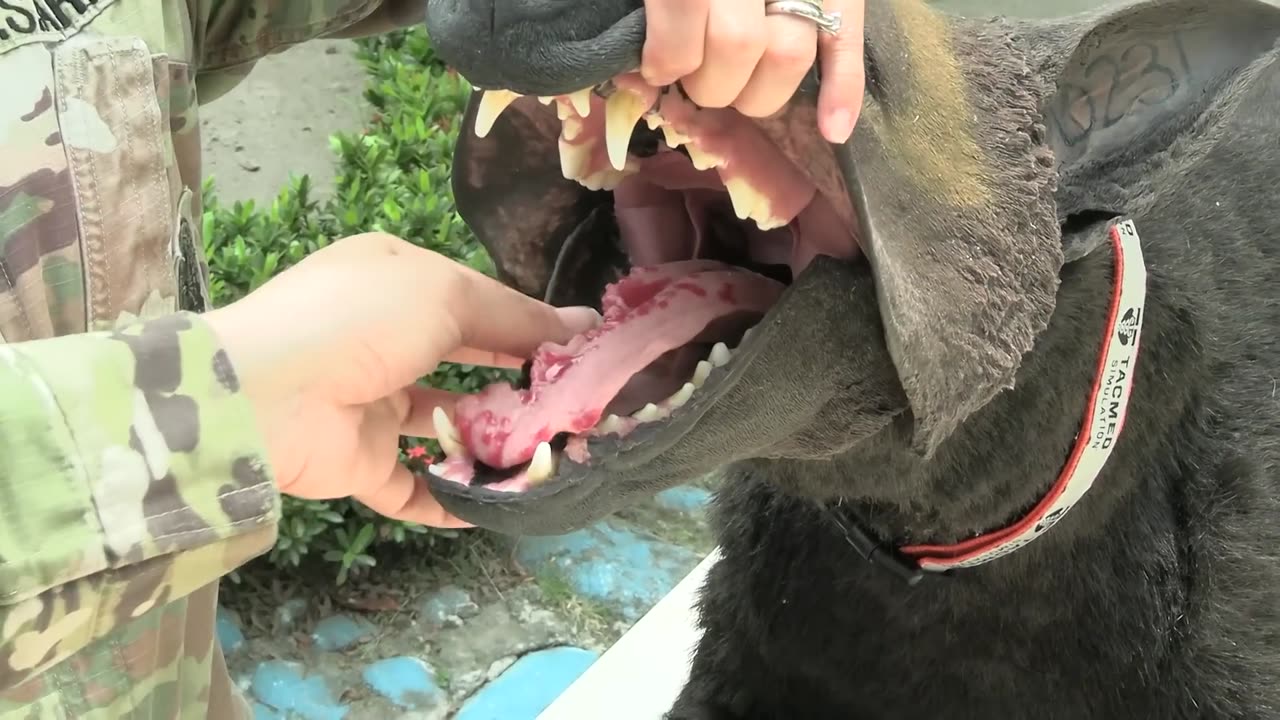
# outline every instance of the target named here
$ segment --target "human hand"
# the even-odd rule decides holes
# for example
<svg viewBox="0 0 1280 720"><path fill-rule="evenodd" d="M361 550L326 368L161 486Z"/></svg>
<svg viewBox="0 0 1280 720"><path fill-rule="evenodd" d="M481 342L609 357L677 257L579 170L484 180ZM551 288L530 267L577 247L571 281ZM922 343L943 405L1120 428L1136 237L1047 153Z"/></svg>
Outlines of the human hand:
<svg viewBox="0 0 1280 720"><path fill-rule="evenodd" d="M860 111L865 82L863 63L864 0L825 0L825 12L842 14L843 26L836 36L819 35L815 24L802 18L784 14L765 15L764 0L646 0L646 39L642 56L641 75L650 85L663 86L679 81L691 100L704 108L733 107L748 117L766 117L778 111L792 96L819 54L822 79L818 103L819 130L830 143L843 143L850 137Z"/></svg>
<svg viewBox="0 0 1280 720"><path fill-rule="evenodd" d="M465 523L447 514L430 495L426 486L397 461L400 435L434 437L432 414L437 405L451 415L455 394L414 384L443 361L499 367L519 367L543 341L563 342L595 325L600 318L591 308L552 308L435 253L382 233L347 238L316 252L238 302L204 316L225 347L246 394L255 407L281 492L304 498L329 499L350 496L383 515L437 527L466 527Z"/></svg>

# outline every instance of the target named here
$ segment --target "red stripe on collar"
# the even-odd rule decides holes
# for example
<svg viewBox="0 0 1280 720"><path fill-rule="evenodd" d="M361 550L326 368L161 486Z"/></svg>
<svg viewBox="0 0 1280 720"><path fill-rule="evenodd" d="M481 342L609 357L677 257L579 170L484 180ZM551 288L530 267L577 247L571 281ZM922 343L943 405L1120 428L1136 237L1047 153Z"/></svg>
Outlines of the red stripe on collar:
<svg viewBox="0 0 1280 720"><path fill-rule="evenodd" d="M1048 492L1029 514L1013 525L952 545L920 545L901 548L902 555L915 561L921 569L938 572L986 563L1019 549L1049 530L1091 487L1107 461L1123 428L1133 385L1146 300L1146 273L1139 237L1132 221L1124 220L1110 229L1115 267L1112 300L1096 374L1082 426L1065 467Z"/></svg>

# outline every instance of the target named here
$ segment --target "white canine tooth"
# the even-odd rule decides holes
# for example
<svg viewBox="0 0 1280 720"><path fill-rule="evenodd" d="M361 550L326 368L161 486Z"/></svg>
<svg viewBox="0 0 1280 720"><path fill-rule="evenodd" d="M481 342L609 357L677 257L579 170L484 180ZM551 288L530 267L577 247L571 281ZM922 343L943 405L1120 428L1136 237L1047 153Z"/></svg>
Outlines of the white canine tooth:
<svg viewBox="0 0 1280 720"><path fill-rule="evenodd" d="M591 108L591 88L585 88L567 95L567 96L578 116L585 118L589 115Z"/></svg>
<svg viewBox="0 0 1280 720"><path fill-rule="evenodd" d="M545 106L549 106L554 100L554 96L538 96L537 98L540 103Z"/></svg>
<svg viewBox="0 0 1280 720"><path fill-rule="evenodd" d="M556 110L558 119L564 121L569 118L576 117L572 108L569 104L563 101L556 101Z"/></svg>
<svg viewBox="0 0 1280 720"><path fill-rule="evenodd" d="M731 178L724 181L737 217L744 220L753 215L762 204L767 208L767 199L742 178Z"/></svg>
<svg viewBox="0 0 1280 720"><path fill-rule="evenodd" d="M513 102L521 96L516 93L505 90L497 90L493 91L485 91L482 96L477 110L475 126L475 136L482 138L487 136L500 114Z"/></svg>
<svg viewBox="0 0 1280 720"><path fill-rule="evenodd" d="M703 150L692 144L686 144L686 150L692 163L697 170L706 170L718 166L720 162L719 158Z"/></svg>
<svg viewBox="0 0 1280 720"><path fill-rule="evenodd" d="M555 468L554 457L550 444L546 441L539 443L526 471L526 476L530 483L535 485L549 479L554 473Z"/></svg>
<svg viewBox="0 0 1280 720"><path fill-rule="evenodd" d="M643 116L649 130L656 130L661 127L665 127L663 118L655 112L648 112Z"/></svg>
<svg viewBox="0 0 1280 720"><path fill-rule="evenodd" d="M647 109L644 97L628 90L619 89L605 101L605 119L606 143L609 159L614 168L621 170L625 167L630 140L637 123Z"/></svg>
<svg viewBox="0 0 1280 720"><path fill-rule="evenodd" d="M709 356L710 363L716 367L722 367L730 361L731 357L731 353L727 347L723 342L718 342L713 347Z"/></svg>
<svg viewBox="0 0 1280 720"><path fill-rule="evenodd" d="M664 415L660 408L652 402L643 407L640 411L633 413L632 417L640 422L651 422L661 419Z"/></svg>
<svg viewBox="0 0 1280 720"><path fill-rule="evenodd" d="M675 408L681 407L689 401L696 388L692 382L684 384L679 391L674 394L668 399L667 403L670 407Z"/></svg>
<svg viewBox="0 0 1280 720"><path fill-rule="evenodd" d="M745 331L738 345L740 347L746 343L756 327L753 326Z"/></svg>
<svg viewBox="0 0 1280 720"><path fill-rule="evenodd" d="M558 141L562 174L564 178L572 180L579 180L590 160L590 147L585 145L576 145L562 139Z"/></svg>
<svg viewBox="0 0 1280 720"><path fill-rule="evenodd" d="M691 381L694 386L699 387L706 381L713 368L710 362L704 360L698 362L693 375Z"/></svg>
<svg viewBox="0 0 1280 720"><path fill-rule="evenodd" d="M433 409L433 423L438 442L447 456L458 456L465 455L466 451L459 438L456 429L441 406Z"/></svg>

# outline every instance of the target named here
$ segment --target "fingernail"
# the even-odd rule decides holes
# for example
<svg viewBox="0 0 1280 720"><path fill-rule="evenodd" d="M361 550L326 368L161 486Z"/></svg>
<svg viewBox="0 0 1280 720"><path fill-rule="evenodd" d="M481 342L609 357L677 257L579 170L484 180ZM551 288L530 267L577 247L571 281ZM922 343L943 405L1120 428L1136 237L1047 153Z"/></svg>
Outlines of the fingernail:
<svg viewBox="0 0 1280 720"><path fill-rule="evenodd" d="M567 307L557 308L556 312L567 327L575 333L582 333L599 326L602 322L602 316L592 308L584 306Z"/></svg>
<svg viewBox="0 0 1280 720"><path fill-rule="evenodd" d="M825 135L829 142L840 144L847 142L853 130L854 124L853 116L849 111L841 109L832 112L827 116L826 129Z"/></svg>

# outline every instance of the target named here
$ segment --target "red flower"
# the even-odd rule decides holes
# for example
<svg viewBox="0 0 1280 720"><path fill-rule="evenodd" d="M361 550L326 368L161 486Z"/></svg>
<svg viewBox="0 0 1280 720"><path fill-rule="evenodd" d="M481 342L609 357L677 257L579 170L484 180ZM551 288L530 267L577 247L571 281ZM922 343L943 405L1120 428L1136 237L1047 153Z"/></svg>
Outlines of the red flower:
<svg viewBox="0 0 1280 720"><path fill-rule="evenodd" d="M423 458L427 453L426 448L419 446L415 446L410 448L406 451L406 455L410 458Z"/></svg>

